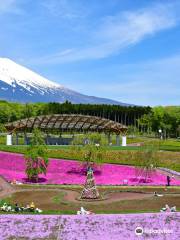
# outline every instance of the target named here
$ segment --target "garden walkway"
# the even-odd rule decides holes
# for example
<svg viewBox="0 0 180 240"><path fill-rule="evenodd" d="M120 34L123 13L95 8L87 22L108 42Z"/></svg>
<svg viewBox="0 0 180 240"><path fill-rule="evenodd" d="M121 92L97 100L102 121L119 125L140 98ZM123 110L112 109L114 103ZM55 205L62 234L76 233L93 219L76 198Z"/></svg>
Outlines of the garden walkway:
<svg viewBox="0 0 180 240"><path fill-rule="evenodd" d="M48 187L48 186L45 188L44 189L40 187L30 188L24 188L20 189L19 187L17 188L16 189L16 185L12 185L5 180L1 175L0 178L0 188L1 186L0 193L0 198L4 198L14 193L20 192L24 193L25 192L42 192L42 195L46 194L46 197L44 198L48 198L48 192L57 192L57 194L60 192L64 194L64 200L70 202L78 202L80 201L76 199L80 196L80 193L77 191L73 190L69 190L65 189ZM123 200L136 199L140 199L152 197L153 195L152 193L148 193L126 192L122 192L119 191L115 192L109 192L105 195L105 199L104 200L100 200L104 203L110 203L116 201ZM97 204L97 202L93 202L96 204Z"/></svg>
<svg viewBox="0 0 180 240"><path fill-rule="evenodd" d="M9 183L1 176L0 177L0 198L3 198L15 192L16 191L14 187Z"/></svg>

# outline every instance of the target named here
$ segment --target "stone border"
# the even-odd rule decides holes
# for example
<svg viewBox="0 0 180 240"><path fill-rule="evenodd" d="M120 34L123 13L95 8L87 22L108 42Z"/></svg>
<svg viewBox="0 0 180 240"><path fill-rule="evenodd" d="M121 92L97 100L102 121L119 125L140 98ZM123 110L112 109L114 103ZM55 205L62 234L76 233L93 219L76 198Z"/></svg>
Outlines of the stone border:
<svg viewBox="0 0 180 240"><path fill-rule="evenodd" d="M175 175L179 177L180 177L180 172L175 171L167 168L159 167L158 168L158 169L164 171L173 175Z"/></svg>

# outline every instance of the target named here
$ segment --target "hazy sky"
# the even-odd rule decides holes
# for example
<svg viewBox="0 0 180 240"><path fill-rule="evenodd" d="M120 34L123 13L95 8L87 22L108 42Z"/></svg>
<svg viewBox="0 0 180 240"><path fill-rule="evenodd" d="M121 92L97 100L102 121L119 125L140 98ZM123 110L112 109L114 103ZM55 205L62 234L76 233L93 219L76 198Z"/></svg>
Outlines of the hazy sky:
<svg viewBox="0 0 180 240"><path fill-rule="evenodd" d="M180 105L180 1L170 0L155 1L151 0L32 0L0 0L0 56L9 58L23 65L28 67L51 80L58 82L63 85L72 89L88 95L110 98L124 102L142 105Z"/></svg>

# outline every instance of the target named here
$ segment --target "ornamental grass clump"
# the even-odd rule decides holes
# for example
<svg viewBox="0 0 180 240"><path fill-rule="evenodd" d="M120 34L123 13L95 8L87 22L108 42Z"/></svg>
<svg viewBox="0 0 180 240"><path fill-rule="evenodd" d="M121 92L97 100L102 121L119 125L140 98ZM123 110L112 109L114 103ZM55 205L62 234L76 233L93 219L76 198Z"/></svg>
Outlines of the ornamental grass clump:
<svg viewBox="0 0 180 240"><path fill-rule="evenodd" d="M87 170L89 169L89 167L95 168L96 166L97 165L102 164L103 157L103 153L101 147L99 146L89 145L85 145L87 146L84 146L83 152L85 165Z"/></svg>
<svg viewBox="0 0 180 240"><path fill-rule="evenodd" d="M154 173L155 175L156 171L157 166L158 168L159 162L159 161L156 156L156 147L155 149L153 145L152 147L148 147L146 148L142 151L138 151L136 156L137 158L135 162L136 164L136 176L145 182L146 182L150 181Z"/></svg>
<svg viewBox="0 0 180 240"><path fill-rule="evenodd" d="M103 144L102 137L100 134L94 133L89 134L76 136L73 142L73 148L72 146L71 150L76 150L74 151L78 152L80 157L83 162L83 169L85 169L85 176L87 172L87 171L90 167L94 170L97 170L97 165L103 164L102 163L103 159L103 155L104 155L106 151ZM81 146L80 146L76 144L81 144Z"/></svg>
<svg viewBox="0 0 180 240"><path fill-rule="evenodd" d="M48 165L47 150L45 145L44 140L42 136L40 131L37 129L36 129L33 131L31 143L27 150L25 154L26 163L26 167L25 171L27 175L29 181L36 182L38 182L39 174L44 174L46 175Z"/></svg>

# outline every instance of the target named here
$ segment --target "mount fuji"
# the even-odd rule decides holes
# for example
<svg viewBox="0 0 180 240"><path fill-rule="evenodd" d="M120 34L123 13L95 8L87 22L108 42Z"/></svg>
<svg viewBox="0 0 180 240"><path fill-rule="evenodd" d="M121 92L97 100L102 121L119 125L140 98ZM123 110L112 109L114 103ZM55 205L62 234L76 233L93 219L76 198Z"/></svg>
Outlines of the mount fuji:
<svg viewBox="0 0 180 240"><path fill-rule="evenodd" d="M69 101L72 103L97 104L113 104L118 105L127 106L130 104L123 103L109 99L104 98L100 98L92 96L88 96L74 91L63 86L57 83L51 81L41 76L25 67L22 66L7 58L0 58L0 99L3 100L22 102L26 103L27 102L58 102L63 103L61 102Z"/></svg>

